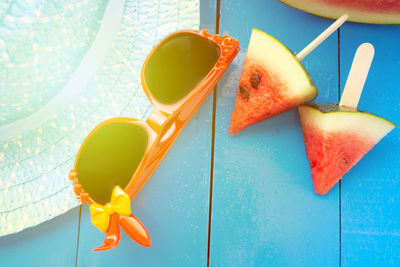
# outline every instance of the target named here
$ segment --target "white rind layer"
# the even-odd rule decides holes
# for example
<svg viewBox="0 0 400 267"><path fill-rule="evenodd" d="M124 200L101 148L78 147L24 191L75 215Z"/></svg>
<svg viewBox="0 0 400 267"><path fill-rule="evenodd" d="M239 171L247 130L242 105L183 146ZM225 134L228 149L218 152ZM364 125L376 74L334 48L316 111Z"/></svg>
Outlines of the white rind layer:
<svg viewBox="0 0 400 267"><path fill-rule="evenodd" d="M318 0L279 0L282 2L294 8L299 9L312 14L319 16L333 19L337 19L344 14L349 14L349 21L378 24L400 24L400 13L393 12L389 13L374 11L361 10L354 8L343 6L333 3L327 3L326 1Z"/></svg>
<svg viewBox="0 0 400 267"><path fill-rule="evenodd" d="M393 129L395 128L395 125L387 120L378 116L369 113L350 111L337 111L326 113L324 113L317 109L306 105L302 105L298 107L301 124L313 127L325 132L339 132L354 133L358 135L364 136L374 141L374 144L378 143L381 139Z"/></svg>
<svg viewBox="0 0 400 267"><path fill-rule="evenodd" d="M288 92L284 92L289 96L301 100L303 103L313 99L317 95L317 91L306 71L301 64L295 57L292 52L276 39L273 37L257 29L253 29L246 57L246 60L250 60L269 71L273 71L272 75L280 78L281 82L287 86Z"/></svg>

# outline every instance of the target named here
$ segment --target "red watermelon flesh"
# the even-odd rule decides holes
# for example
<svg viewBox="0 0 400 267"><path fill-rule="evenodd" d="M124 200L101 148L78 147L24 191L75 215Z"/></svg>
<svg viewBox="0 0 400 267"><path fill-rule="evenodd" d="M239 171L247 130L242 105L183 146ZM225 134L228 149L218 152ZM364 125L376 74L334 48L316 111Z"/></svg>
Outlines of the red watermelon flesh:
<svg viewBox="0 0 400 267"><path fill-rule="evenodd" d="M240 88L237 92L237 96L235 102L235 108L233 111L229 130L229 134L232 135L236 133L250 125L261 121L286 111L296 106L297 101L295 99L291 99L287 92L287 86L280 81L278 76L269 73L250 59L248 57L244 64L242 73L239 84L240 86L244 86L249 89L250 94L249 98L243 97ZM260 82L257 89L252 88L250 80L253 73L257 73L259 76Z"/></svg>
<svg viewBox="0 0 400 267"><path fill-rule="evenodd" d="M248 50L241 75L233 112L229 129L229 134L233 135L250 125L279 114L297 106L312 99L316 96L317 91L307 73L299 62L295 57L286 47L273 37L257 29L253 29Z"/></svg>
<svg viewBox="0 0 400 267"><path fill-rule="evenodd" d="M388 133L396 126L394 124L378 116L346 107L341 107L335 104L308 104L299 106L299 113L304 139L306 150L306 154L309 160L315 193L323 195L327 193L350 169Z"/></svg>
<svg viewBox="0 0 400 267"><path fill-rule="evenodd" d="M385 24L400 24L400 0L279 0L282 2L290 6L318 16L334 19L336 19L345 14L349 15L349 21L352 21L364 23Z"/></svg>
<svg viewBox="0 0 400 267"><path fill-rule="evenodd" d="M373 140L367 137L352 133L332 132L323 132L316 128L305 126L303 128L304 138L306 146L306 153L309 160L310 166L312 169L311 173L313 181L315 193L323 195L327 193L342 177L346 173L374 146Z"/></svg>

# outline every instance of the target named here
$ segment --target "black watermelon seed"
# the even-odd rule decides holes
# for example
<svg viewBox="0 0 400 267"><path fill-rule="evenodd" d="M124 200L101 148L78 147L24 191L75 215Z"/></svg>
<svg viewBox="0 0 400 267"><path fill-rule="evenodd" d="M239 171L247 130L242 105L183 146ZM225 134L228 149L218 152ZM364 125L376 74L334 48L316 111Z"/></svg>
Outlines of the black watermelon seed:
<svg viewBox="0 0 400 267"><path fill-rule="evenodd" d="M249 99L250 92L249 89L245 86L240 85L239 88L241 94L245 99Z"/></svg>
<svg viewBox="0 0 400 267"><path fill-rule="evenodd" d="M260 82L260 78L258 73L256 72L254 72L251 77L250 82L251 82L251 86L254 88L258 88L258 86Z"/></svg>

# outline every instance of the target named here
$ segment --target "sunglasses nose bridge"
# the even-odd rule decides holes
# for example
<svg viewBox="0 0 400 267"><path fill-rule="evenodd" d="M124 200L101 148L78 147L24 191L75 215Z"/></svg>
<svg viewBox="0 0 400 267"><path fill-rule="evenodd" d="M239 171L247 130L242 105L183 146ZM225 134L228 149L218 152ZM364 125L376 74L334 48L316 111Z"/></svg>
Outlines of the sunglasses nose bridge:
<svg viewBox="0 0 400 267"><path fill-rule="evenodd" d="M158 134L160 134L164 125L167 123L170 118L170 115L161 111L157 110L154 110L145 122Z"/></svg>

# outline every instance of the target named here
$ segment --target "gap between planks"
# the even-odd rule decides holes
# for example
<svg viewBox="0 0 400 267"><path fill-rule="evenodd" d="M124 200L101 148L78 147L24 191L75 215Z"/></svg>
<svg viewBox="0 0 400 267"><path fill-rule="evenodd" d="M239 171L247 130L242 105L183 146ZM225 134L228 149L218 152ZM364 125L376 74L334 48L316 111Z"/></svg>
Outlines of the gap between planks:
<svg viewBox="0 0 400 267"><path fill-rule="evenodd" d="M210 180L209 203L209 209L208 226L208 230L207 253L207 267L211 266L210 265L210 258L211 250L210 246L211 240L211 231L212 209L212 203L213 185L214 163L215 140L215 136L216 128L215 130L216 120L217 97L217 84L213 91L213 101L212 124L211 150L210 175ZM216 0L216 24L215 33L219 35L220 21L220 0Z"/></svg>
<svg viewBox="0 0 400 267"><path fill-rule="evenodd" d="M78 265L78 258L79 250L80 234L80 228L81 220L82 208L82 204L80 204L79 209L78 227L77 242L76 250L76 254L75 256L76 258L75 263L75 267L79 266Z"/></svg>
<svg viewBox="0 0 400 267"><path fill-rule="evenodd" d="M339 180L339 200L338 198L339 206L338 204L339 210L339 254L339 267L341 267L341 223L341 180ZM341 80L340 63L340 31L341 29L339 28L337 33L338 37L338 103L340 102L341 96L341 83L340 78Z"/></svg>

